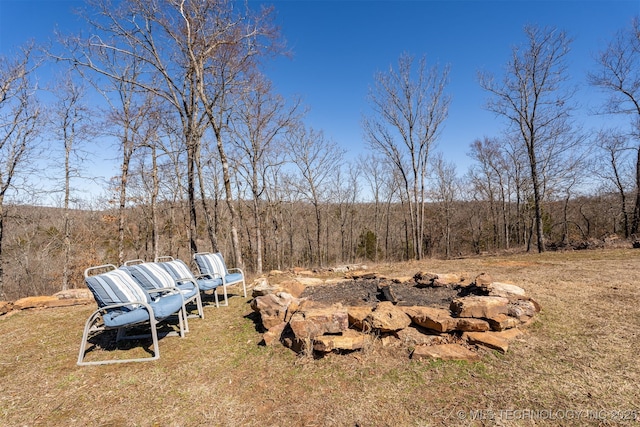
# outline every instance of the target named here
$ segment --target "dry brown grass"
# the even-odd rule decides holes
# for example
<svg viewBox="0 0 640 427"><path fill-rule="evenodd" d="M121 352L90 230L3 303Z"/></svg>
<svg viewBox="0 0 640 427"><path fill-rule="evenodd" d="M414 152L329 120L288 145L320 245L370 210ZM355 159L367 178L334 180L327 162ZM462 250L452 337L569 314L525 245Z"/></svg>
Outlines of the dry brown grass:
<svg viewBox="0 0 640 427"><path fill-rule="evenodd" d="M379 272L407 275L419 271L489 273L497 280L520 284L543 306L543 311L505 356L487 351L480 363L408 361L406 351L381 347L378 342L359 354L333 355L317 360L301 357L282 347L267 348L257 345L261 337L250 317L250 307L242 297L233 297L229 308L206 308L206 320L193 319L187 338L167 337L160 341L161 359L155 362L80 368L75 364L83 323L94 307L74 307L22 312L0 319L0 424L4 426L86 425L99 426L431 426L472 425L639 425L638 421L621 421L617 416L640 414L640 369L638 365L640 317L640 250L607 250L420 262L376 266ZM470 420L475 415L498 419Z"/></svg>

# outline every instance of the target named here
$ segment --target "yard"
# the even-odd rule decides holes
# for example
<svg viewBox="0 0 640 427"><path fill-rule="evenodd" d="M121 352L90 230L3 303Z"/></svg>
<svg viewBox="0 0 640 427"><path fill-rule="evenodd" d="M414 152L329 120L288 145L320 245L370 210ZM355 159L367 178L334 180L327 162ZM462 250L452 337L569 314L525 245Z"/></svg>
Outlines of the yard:
<svg viewBox="0 0 640 427"><path fill-rule="evenodd" d="M377 342L362 351L348 354L332 354L320 359L300 356L282 346L268 347L259 345L261 336L254 322L248 299L235 295L227 308L206 307L206 319L191 319L187 338L167 337L160 340L161 358L156 362L84 367L75 365L84 321L94 309L93 305L23 311L0 317L0 425L5 426L278 426L425 426L486 425L640 425L640 366L638 362L640 319L640 249L613 249L460 259L447 261L438 260L369 266L370 270L386 274L411 275L419 271L489 273L495 280L517 284L542 305L542 311L505 355L485 350L481 362L410 361L407 352ZM143 353L142 347L133 347L128 354Z"/></svg>

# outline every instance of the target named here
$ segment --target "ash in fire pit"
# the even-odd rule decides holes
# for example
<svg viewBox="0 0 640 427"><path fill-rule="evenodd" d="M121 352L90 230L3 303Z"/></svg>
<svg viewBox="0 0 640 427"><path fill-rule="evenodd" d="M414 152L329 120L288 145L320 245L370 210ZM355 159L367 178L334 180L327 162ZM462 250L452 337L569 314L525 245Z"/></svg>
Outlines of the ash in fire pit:
<svg viewBox="0 0 640 427"><path fill-rule="evenodd" d="M451 284L422 286L414 280L401 283L397 283L387 279L361 279L341 282L336 284L306 287L301 297L320 303L330 304L341 303L346 306L374 306L383 301L390 301L399 306L419 306L447 308L455 298L473 294L486 295L486 292L474 286L464 286L457 284Z"/></svg>

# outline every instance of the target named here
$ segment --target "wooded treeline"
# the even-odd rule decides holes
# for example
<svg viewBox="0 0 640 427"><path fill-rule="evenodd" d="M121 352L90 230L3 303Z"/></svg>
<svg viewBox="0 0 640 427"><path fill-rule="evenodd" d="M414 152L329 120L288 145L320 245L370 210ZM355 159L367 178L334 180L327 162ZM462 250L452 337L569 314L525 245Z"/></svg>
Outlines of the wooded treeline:
<svg viewBox="0 0 640 427"><path fill-rule="evenodd" d="M266 60L287 52L268 8L252 9L233 0L134 0L112 4L109 0L87 0L86 35L61 34L51 46L26 45L0 63L0 296L13 299L82 285L82 270L91 265L167 255L189 260L196 251L222 251L228 263L254 273L297 266L321 267L345 263L450 257L503 250L544 250L550 247L585 247L607 237L633 238L640 226L640 25L636 17L601 50L585 83L610 95L599 113L629 117L629 122L610 129L586 130L575 119L579 107L567 69L571 40L561 29L532 26L524 27L525 42L514 48L501 76L481 72L478 82L487 93L487 108L505 121L503 134L471 141L469 153L474 162L469 171L460 171L435 150L452 101L447 92L449 68L405 53L387 71L374 74L368 99L372 111L362 122L364 139L370 150L350 162L338 142L305 124L305 107L300 100L280 97L262 70ZM106 197L87 196L74 189L77 182L93 177L86 161L98 141L108 141L121 166L104 190ZM44 91L38 86L38 71L60 70L56 83ZM32 207L42 200L59 200L58 207ZM34 177L54 182L42 195L42 183ZM53 165L43 169L43 152Z"/></svg>

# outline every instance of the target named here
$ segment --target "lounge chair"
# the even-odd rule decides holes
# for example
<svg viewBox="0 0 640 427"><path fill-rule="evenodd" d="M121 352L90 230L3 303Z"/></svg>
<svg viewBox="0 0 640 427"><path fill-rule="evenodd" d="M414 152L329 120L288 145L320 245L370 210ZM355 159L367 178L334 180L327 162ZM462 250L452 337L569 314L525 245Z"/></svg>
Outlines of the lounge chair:
<svg viewBox="0 0 640 427"><path fill-rule="evenodd" d="M192 302L196 304L197 314L189 315L186 317L197 317L204 318L204 313L202 305L199 286L195 279L184 279L179 283L163 268L158 263L146 262L138 259L128 261L120 268L126 270L145 290L168 290L177 289L183 296L185 306ZM189 332L188 324L184 328Z"/></svg>
<svg viewBox="0 0 640 427"><path fill-rule="evenodd" d="M77 364L81 366L157 360L160 356L157 327L158 323L173 315L177 315L179 322L179 335L184 338L185 330L185 318L183 297L179 292L172 290L160 291L161 295L156 291L145 291L133 278L129 273L110 264L85 269L84 275L86 284L93 294L99 308L91 314L85 324ZM149 323L153 347L153 356L144 358L118 359L84 362L89 335L98 332L108 330L117 330L116 342L125 339L137 339L149 336L127 336L124 331L128 328ZM100 270L108 270L100 274L91 275ZM165 335L177 335L174 331Z"/></svg>
<svg viewBox="0 0 640 427"><path fill-rule="evenodd" d="M213 253L203 252L194 254L194 258L199 270L202 275L207 275L213 278L218 277L222 277L224 290L226 296L226 287L232 285L241 283L243 288L244 297L247 297L245 278L244 272L238 268L227 269L224 259L221 253Z"/></svg>
<svg viewBox="0 0 640 427"><path fill-rule="evenodd" d="M166 270L178 284L185 282L196 281L201 292L213 291L216 307L220 306L219 301L218 288L224 284L221 276L199 275L198 276L194 275L190 268L181 260L177 260L169 256L163 256L155 259L156 263ZM225 304L228 305L228 300L226 290L223 286Z"/></svg>

